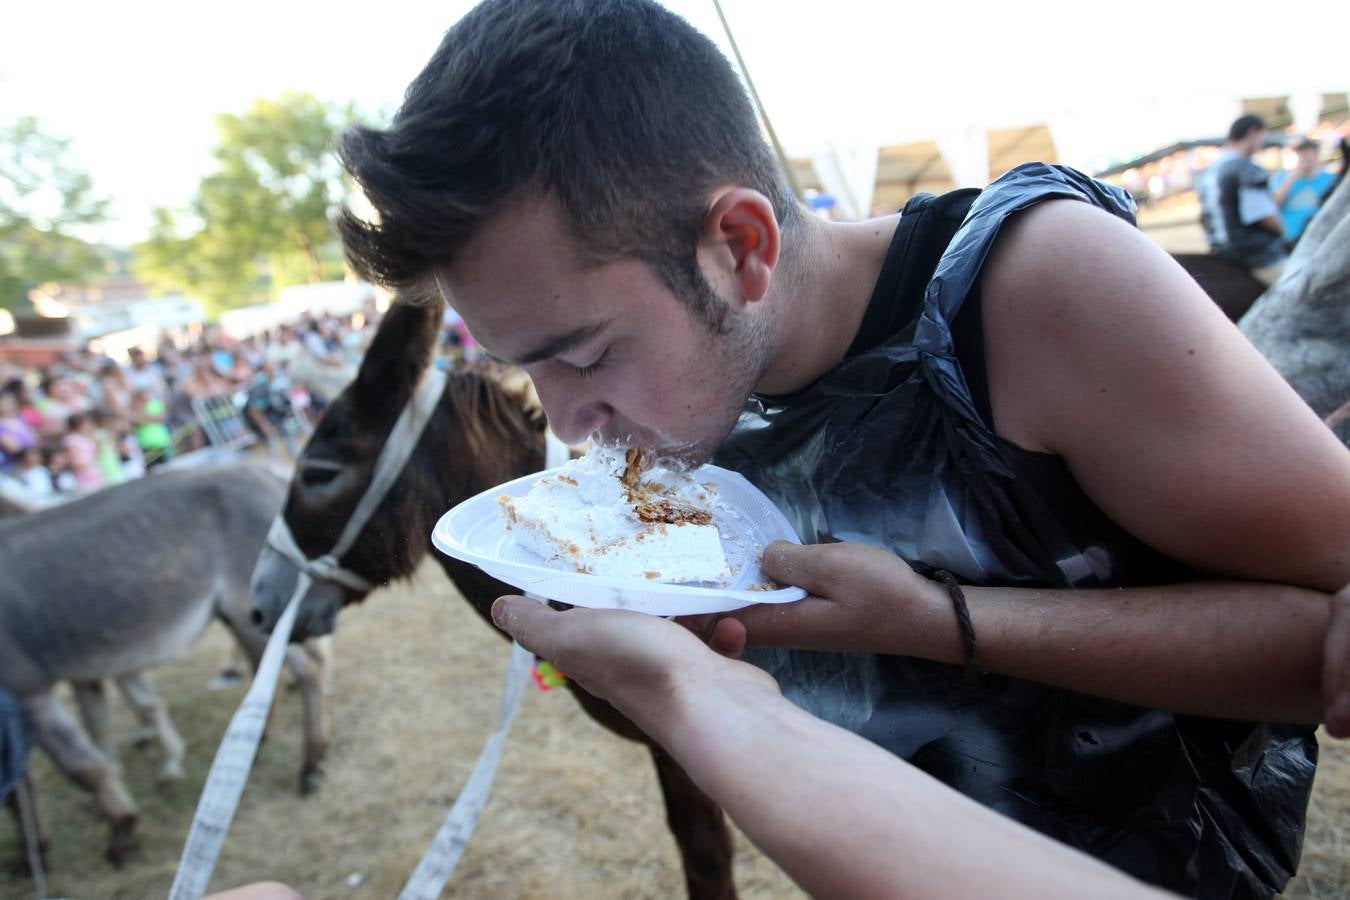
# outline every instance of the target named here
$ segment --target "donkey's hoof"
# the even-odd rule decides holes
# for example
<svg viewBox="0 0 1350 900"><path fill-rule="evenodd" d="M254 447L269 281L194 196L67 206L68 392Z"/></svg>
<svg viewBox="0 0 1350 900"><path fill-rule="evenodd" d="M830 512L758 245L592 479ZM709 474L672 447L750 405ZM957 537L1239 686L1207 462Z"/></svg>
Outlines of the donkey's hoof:
<svg viewBox="0 0 1350 900"><path fill-rule="evenodd" d="M184 770L180 761L166 761L161 768L158 776L158 780L161 785L170 784L182 780L185 774Z"/></svg>
<svg viewBox="0 0 1350 900"><path fill-rule="evenodd" d="M111 839L104 857L115 867L119 868L134 854L138 852L140 848L138 840L135 835L135 817L114 825Z"/></svg>
<svg viewBox="0 0 1350 900"><path fill-rule="evenodd" d="M322 770L316 766L314 767L306 767L301 775L299 787L299 792L301 796L309 796L318 792L322 782Z"/></svg>

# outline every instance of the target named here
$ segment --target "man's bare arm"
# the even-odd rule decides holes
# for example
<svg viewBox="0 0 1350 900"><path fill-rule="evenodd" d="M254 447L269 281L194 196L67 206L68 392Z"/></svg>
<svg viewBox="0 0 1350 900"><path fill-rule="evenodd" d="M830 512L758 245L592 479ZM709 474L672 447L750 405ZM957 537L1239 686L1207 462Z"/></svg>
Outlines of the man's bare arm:
<svg viewBox="0 0 1350 900"><path fill-rule="evenodd" d="M1296 179L1295 175L1291 172L1287 172L1279 184L1279 185L1271 189L1271 195L1273 200L1277 206L1282 206L1290 190Z"/></svg>
<svg viewBox="0 0 1350 900"><path fill-rule="evenodd" d="M562 613L525 598L505 597L493 607L494 620L530 650L552 660L590 692L606 699L666 748L711 798L720 804L751 839L815 897L1004 898L1080 897L1144 898L1163 894L977 804L867 741L813 717L784 700L768 675L743 663L718 657L689 633L664 620L628 611L574 609Z"/></svg>
<svg viewBox="0 0 1350 900"><path fill-rule="evenodd" d="M1267 721L1318 722L1323 714L1323 646L1328 626L1329 596L1316 590L1251 582L1210 580L1174 585L1100 590L1043 590L967 586L963 590L977 642L977 661L989 671L1133 704L1183 713ZM805 587L813 596L793 604L754 607L728 614L713 646L733 655L747 642L819 650L847 650L909 656L956 664L966 661L952 600L944 586L919 577L889 551L857 543L803 546L778 543L765 552L764 570L771 578Z"/></svg>

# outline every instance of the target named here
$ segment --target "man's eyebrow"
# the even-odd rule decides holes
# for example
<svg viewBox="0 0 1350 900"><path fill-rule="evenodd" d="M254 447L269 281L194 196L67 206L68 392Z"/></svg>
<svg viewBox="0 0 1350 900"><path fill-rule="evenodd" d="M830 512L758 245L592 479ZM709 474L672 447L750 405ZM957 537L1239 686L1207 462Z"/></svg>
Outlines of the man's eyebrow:
<svg viewBox="0 0 1350 900"><path fill-rule="evenodd" d="M561 335L543 341L533 350L514 360L515 364L525 366L567 353L580 347L604 330L611 323L608 318L599 322L583 326Z"/></svg>

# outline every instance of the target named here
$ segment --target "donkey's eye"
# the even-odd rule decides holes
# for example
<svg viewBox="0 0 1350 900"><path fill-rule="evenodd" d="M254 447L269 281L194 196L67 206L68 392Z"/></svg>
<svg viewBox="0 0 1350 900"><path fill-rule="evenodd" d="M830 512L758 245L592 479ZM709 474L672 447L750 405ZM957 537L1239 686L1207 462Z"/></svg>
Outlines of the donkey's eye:
<svg viewBox="0 0 1350 900"><path fill-rule="evenodd" d="M315 461L306 464L301 473L301 484L306 487L319 487L330 483L335 480L342 470L341 466L335 463L323 461Z"/></svg>

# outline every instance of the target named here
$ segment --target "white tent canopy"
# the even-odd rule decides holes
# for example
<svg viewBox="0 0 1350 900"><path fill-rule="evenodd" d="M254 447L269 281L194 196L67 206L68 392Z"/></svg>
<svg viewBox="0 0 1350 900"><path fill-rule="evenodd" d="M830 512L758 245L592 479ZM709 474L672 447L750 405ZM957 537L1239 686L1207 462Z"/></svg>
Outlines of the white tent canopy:
<svg viewBox="0 0 1350 900"><path fill-rule="evenodd" d="M1321 1L1299 9L1299 40L1285 40L1252 17L1215 13L1203 6L1146 1L1123 6L1054 0L1040 6L949 4L878 4L865 0L833 0L828 4L783 4L766 0L721 0L749 70L789 157L829 158L865 154L867 148L935 140L955 184L984 184L989 152L982 135L991 130L1048 124L1060 161L1089 171L1179 140L1222 134L1242 109L1241 97L1289 96L1296 126L1307 129L1320 111L1322 94L1350 89L1350 73L1344 63L1344 35L1350 32L1350 8ZM724 47L728 44L709 0L663 0Z"/></svg>

